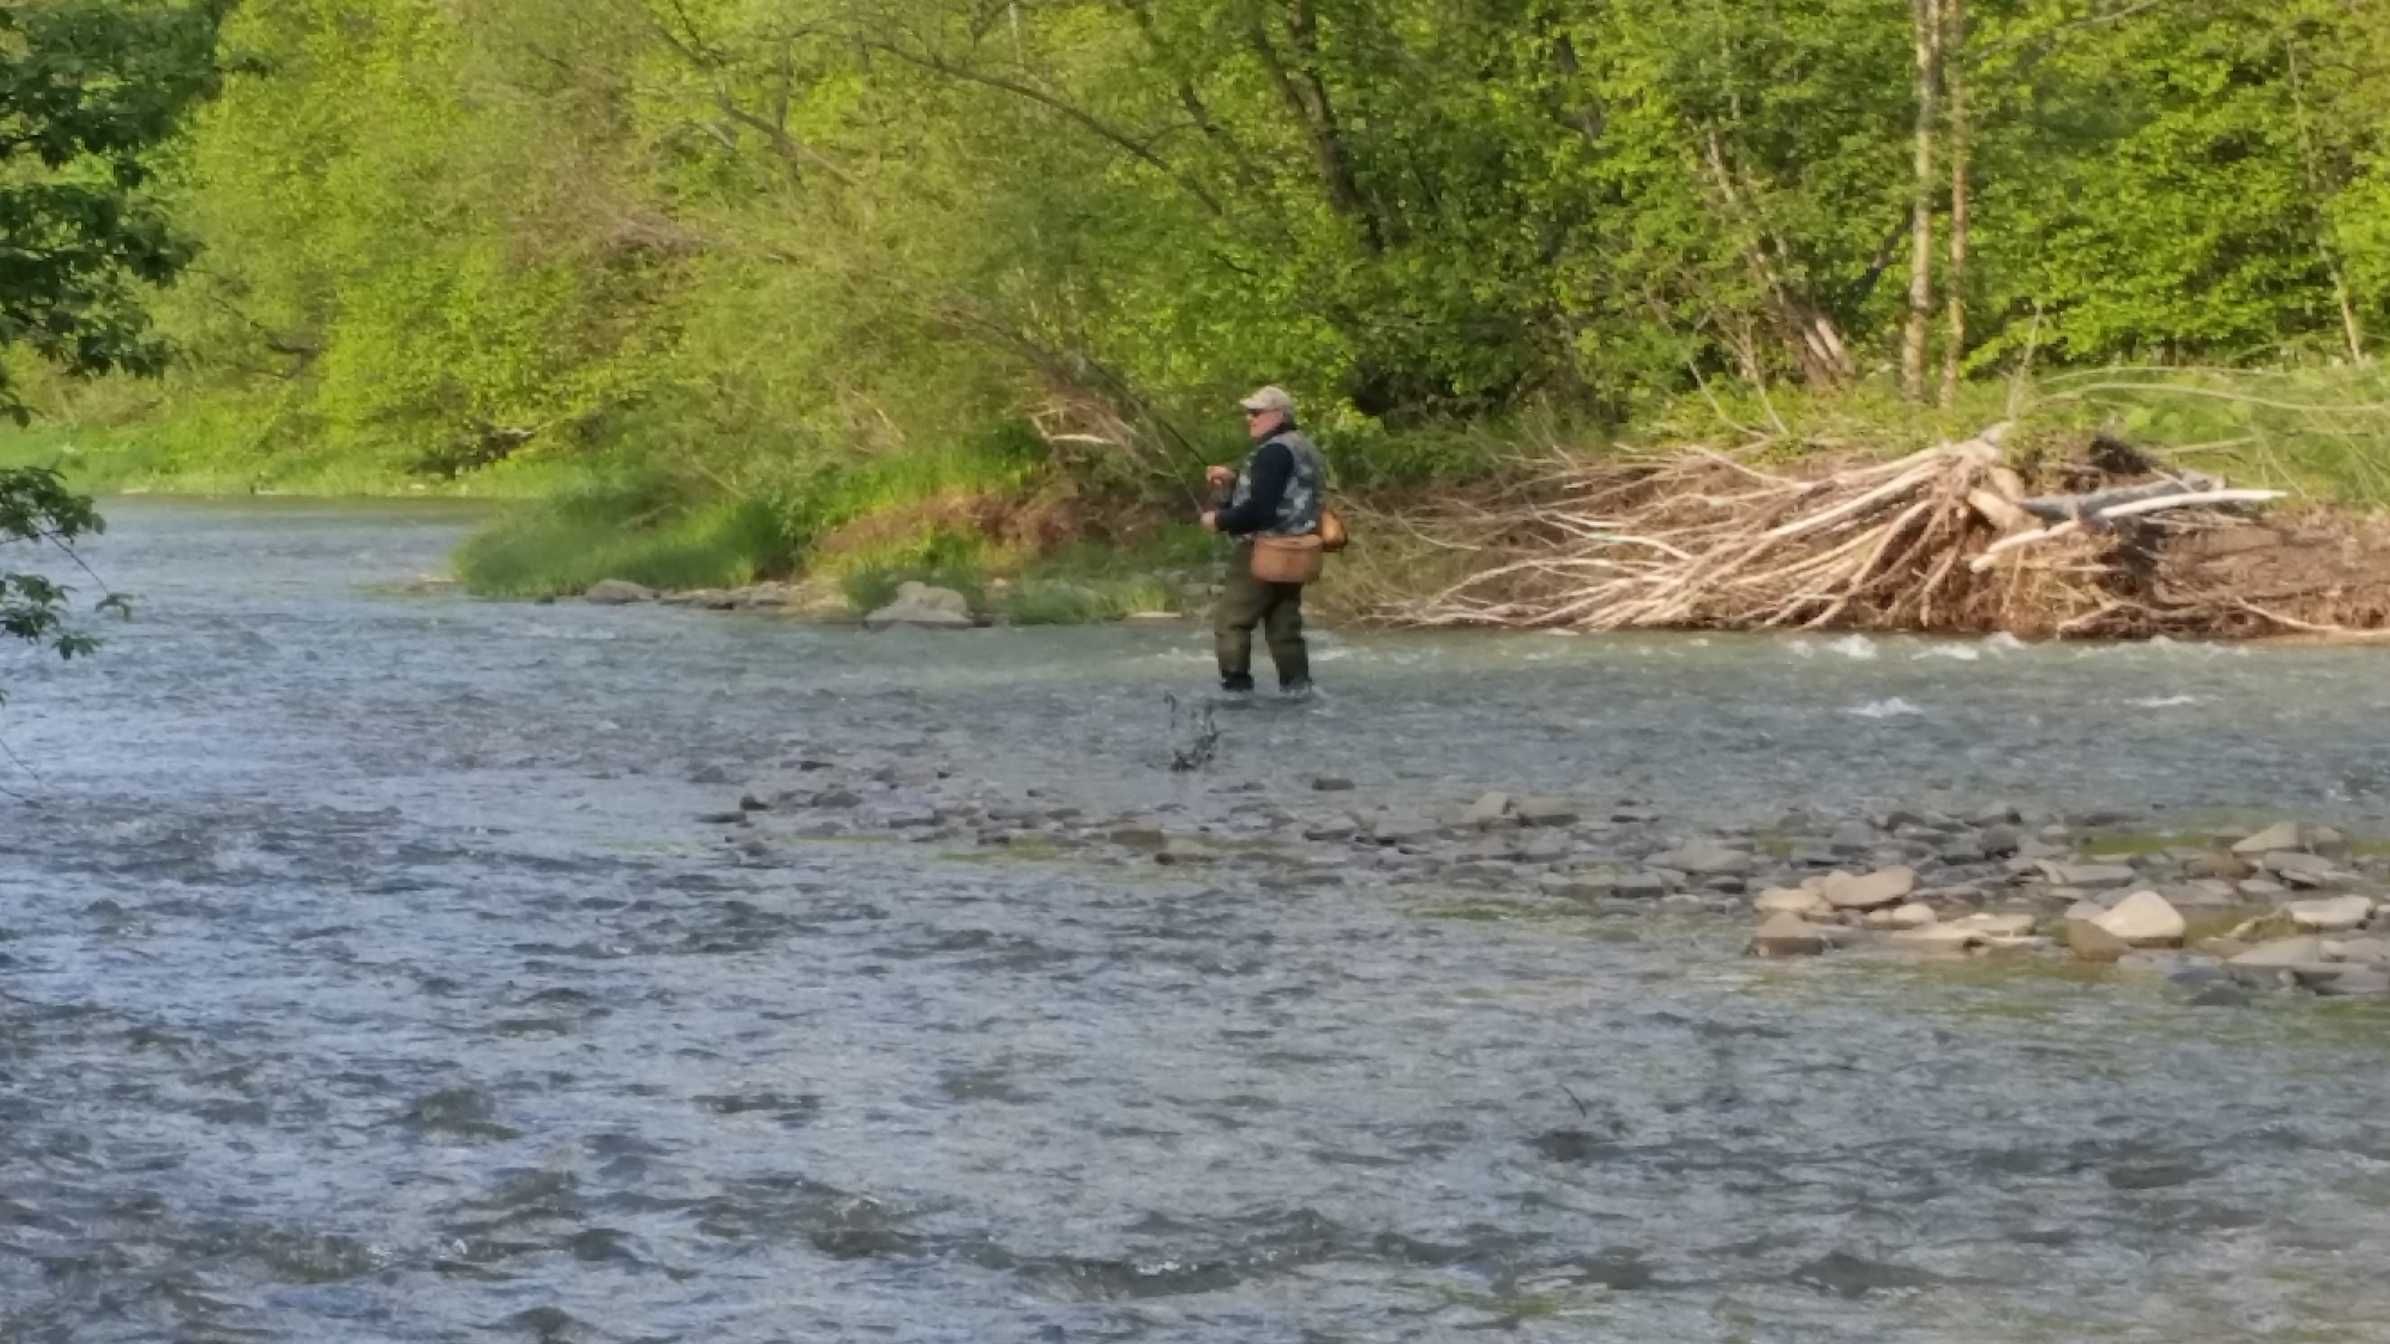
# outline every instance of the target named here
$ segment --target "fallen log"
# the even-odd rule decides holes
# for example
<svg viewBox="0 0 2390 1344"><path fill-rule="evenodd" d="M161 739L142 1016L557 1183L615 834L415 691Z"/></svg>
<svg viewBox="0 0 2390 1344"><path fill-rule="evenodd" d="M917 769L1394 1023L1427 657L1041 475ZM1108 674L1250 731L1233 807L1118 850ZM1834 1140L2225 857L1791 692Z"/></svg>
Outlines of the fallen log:
<svg viewBox="0 0 2390 1344"><path fill-rule="evenodd" d="M2081 494L2029 497L2017 501L2018 507L2045 521L2054 522L2101 513L2116 505L2186 493L2219 489L2223 483L2215 478L2194 474L2180 480L2169 480L2105 489Z"/></svg>

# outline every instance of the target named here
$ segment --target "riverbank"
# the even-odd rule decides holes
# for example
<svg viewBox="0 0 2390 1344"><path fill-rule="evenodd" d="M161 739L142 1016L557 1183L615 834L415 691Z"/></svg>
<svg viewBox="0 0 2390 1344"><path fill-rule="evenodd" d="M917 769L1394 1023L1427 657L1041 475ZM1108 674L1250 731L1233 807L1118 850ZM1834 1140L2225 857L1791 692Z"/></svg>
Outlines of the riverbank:
<svg viewBox="0 0 2390 1344"><path fill-rule="evenodd" d="M1970 384L1957 407L1932 413L1862 390L1827 399L1715 388L1700 404L1675 403L1613 441L1546 424L1326 431L1340 449L1340 503L1359 524L1359 544L1334 562L1312 605L1345 621L1521 627L1709 629L1800 627L2052 637L2367 635L2390 623L2390 472L2390 395L2371 366L2337 372L2084 371L2010 389ZM957 443L819 463L761 458L738 474L694 470L626 445L571 459L526 452L430 481L399 465L223 448L204 415L83 433L55 426L0 439L0 460L61 462L81 489L490 498L506 508L456 552L457 576L478 595L546 599L629 583L689 605L868 615L909 581L960 592L975 620L1059 625L1201 609L1217 582L1221 546L1190 523L1191 501L1167 485L1200 465L1141 474L1077 457L1020 426ZM2171 489L2202 507L2156 515L2149 492ZM1996 410L2008 416L1993 436L1956 429ZM1957 470L1909 471L1938 451ZM1196 455L1233 456L1236 444L1216 442Z"/></svg>

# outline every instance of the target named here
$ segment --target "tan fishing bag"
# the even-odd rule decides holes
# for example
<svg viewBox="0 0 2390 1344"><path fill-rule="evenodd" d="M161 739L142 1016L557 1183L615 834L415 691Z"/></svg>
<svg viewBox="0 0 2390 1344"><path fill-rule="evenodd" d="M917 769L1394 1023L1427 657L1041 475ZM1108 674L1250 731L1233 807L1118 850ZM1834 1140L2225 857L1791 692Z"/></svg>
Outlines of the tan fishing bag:
<svg viewBox="0 0 2390 1344"><path fill-rule="evenodd" d="M1285 536L1261 535L1255 539L1252 550L1251 568L1253 577L1259 582L1307 584L1319 579L1324 567L1325 549L1319 535Z"/></svg>

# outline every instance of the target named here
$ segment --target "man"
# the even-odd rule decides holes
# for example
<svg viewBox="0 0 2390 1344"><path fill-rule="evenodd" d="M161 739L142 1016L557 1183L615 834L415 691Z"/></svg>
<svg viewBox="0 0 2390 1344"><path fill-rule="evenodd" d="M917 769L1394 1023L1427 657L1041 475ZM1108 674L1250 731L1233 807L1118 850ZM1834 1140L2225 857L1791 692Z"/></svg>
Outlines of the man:
<svg viewBox="0 0 2390 1344"><path fill-rule="evenodd" d="M1205 527L1236 539L1224 590L1215 612L1215 648L1223 690L1233 696L1249 696L1254 686L1250 668L1253 630L1263 625L1282 691L1291 696L1307 696L1311 684L1301 618L1302 584L1259 581L1252 574L1253 539L1260 535L1301 536L1318 532L1325 479L1323 454L1296 428L1292 396L1277 386L1266 386L1240 402L1253 448L1240 471L1217 465L1207 469L1207 481L1215 491L1229 489L1225 504L1199 515Z"/></svg>

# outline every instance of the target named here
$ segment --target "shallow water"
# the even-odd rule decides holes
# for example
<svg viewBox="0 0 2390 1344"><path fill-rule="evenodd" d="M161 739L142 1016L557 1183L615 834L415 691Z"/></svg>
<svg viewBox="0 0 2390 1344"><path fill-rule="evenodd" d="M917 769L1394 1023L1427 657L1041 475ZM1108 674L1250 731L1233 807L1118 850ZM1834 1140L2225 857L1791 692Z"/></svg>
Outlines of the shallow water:
<svg viewBox="0 0 2390 1344"><path fill-rule="evenodd" d="M1353 777L1358 800L1440 802L1494 786L1638 803L1699 824L1919 803L2152 809L2188 824L2285 812L2368 825L2390 810L2384 663L2367 651L1999 645L1853 639L1323 636L1321 703L1228 716L1213 770L1172 775L1165 693L1201 694L1204 639L1186 626L871 636L748 617L375 594L438 565L464 522L451 512L121 501L92 562L142 603L97 661L63 666L6 653L0 810L0 1340L1429 1340L1474 1338L1861 1341L2348 1339L2390 1317L2389 1018L2332 1004L2195 1009L2161 985L1948 967L1741 961L1739 925L1700 919L1461 920L1365 881L1280 891L1251 871L972 861L948 843L826 841L751 854L694 817L796 777L802 760L943 766L992 795L1198 822L1253 795L1312 801L1286 763Z"/></svg>

